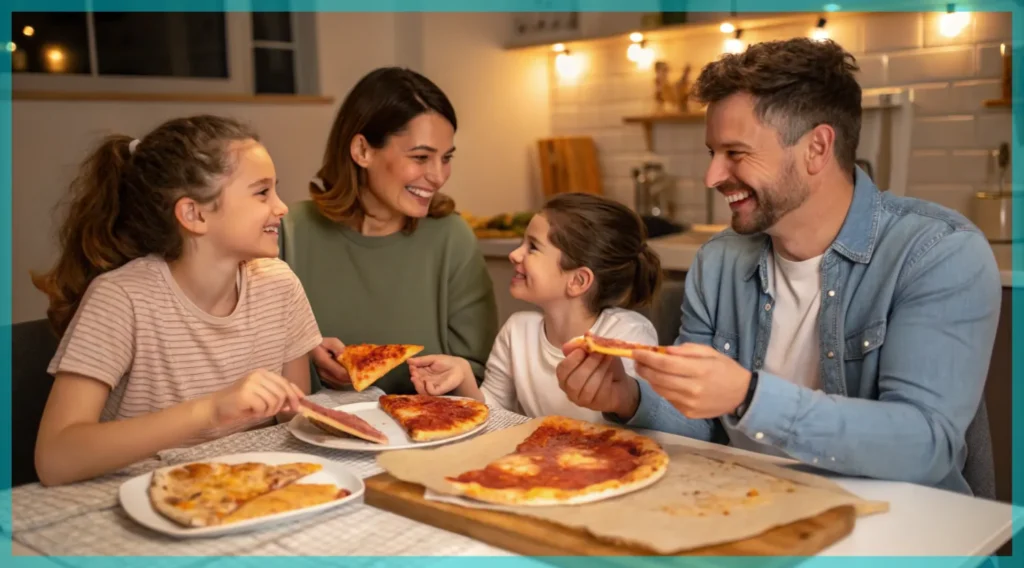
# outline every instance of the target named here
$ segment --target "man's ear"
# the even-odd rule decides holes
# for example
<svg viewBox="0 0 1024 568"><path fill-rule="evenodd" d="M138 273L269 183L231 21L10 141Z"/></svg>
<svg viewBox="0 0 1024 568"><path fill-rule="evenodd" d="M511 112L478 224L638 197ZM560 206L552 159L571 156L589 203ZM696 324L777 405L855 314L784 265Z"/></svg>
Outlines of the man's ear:
<svg viewBox="0 0 1024 568"><path fill-rule="evenodd" d="M208 230L208 226L201 207L195 200L187 197L182 197L176 203L174 209L176 218L180 225L192 234L199 235L205 234Z"/></svg>
<svg viewBox="0 0 1024 568"><path fill-rule="evenodd" d="M836 134L834 129L825 123L817 126L808 133L808 142L806 158L806 164L808 175L816 175L822 171L834 157L834 151Z"/></svg>
<svg viewBox="0 0 1024 568"><path fill-rule="evenodd" d="M572 271L567 287L567 293L571 298L579 297L587 293L593 285L595 280L594 273L588 268L582 267Z"/></svg>
<svg viewBox="0 0 1024 568"><path fill-rule="evenodd" d="M356 164L363 168L369 167L373 156L373 149L362 134L358 134L352 138L350 145L350 153L353 160Z"/></svg>

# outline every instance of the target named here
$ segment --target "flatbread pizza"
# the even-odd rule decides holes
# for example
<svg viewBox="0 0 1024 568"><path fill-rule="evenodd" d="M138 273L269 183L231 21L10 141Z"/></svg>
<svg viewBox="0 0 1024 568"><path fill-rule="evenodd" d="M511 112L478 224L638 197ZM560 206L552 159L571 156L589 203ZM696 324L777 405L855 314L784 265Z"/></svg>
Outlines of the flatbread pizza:
<svg viewBox="0 0 1024 568"><path fill-rule="evenodd" d="M332 495L334 500L349 495L347 490L335 487L331 491L324 487L298 485L274 498L277 503L268 508L257 504L234 516L242 508L260 498L292 486L296 481L321 470L322 465L311 463L292 463L277 465L248 462L237 464L209 463L196 463L158 470L153 474L148 492L151 505L162 516L184 527L205 527L221 525L255 517L258 513L269 514L284 506L299 508L309 501L308 494L315 493L317 504L324 502L325 494Z"/></svg>
<svg viewBox="0 0 1024 568"><path fill-rule="evenodd" d="M611 338L603 337L595 335L588 331L584 336L574 339L572 342L590 353L598 353L616 357L628 358L632 358L633 351L640 350L649 351L659 353L668 353L665 346L650 345Z"/></svg>
<svg viewBox="0 0 1024 568"><path fill-rule="evenodd" d="M413 441L422 442L454 437L474 429L486 422L489 416L489 410L486 404L472 399L441 396L419 395L382 395L378 401L380 408L401 426Z"/></svg>
<svg viewBox="0 0 1024 568"><path fill-rule="evenodd" d="M494 504L532 506L565 505L592 502L636 491L657 481L668 471L668 455L654 440L628 430L581 421L559 416L552 416L544 419L538 428L509 454L491 462L481 469L468 471L445 479L463 496Z"/></svg>
<svg viewBox="0 0 1024 568"><path fill-rule="evenodd" d="M346 345L342 353L337 357L337 361L347 370L355 391L363 391L391 371L424 349L423 345L399 344L357 344Z"/></svg>

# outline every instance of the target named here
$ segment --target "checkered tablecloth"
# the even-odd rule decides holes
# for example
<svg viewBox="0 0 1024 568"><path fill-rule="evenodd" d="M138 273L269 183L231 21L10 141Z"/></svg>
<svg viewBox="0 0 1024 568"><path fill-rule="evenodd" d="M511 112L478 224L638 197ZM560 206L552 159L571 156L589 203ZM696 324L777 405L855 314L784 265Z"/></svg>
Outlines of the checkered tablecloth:
<svg viewBox="0 0 1024 568"><path fill-rule="evenodd" d="M270 556L283 555L308 556L496 556L510 553L469 538L365 505L361 499L296 523L229 536L194 539L177 539L157 533L135 523L119 505L117 495L121 483L159 467L238 453L261 451L289 451L307 453L335 460L363 479L381 472L375 461L376 453L333 450L307 444L291 436L284 425L240 433L195 447L164 451L157 457L96 480L48 489L37 484L16 487L2 503L10 503L12 514L0 510L0 531L18 542L47 556L213 556L236 555ZM328 407L377 399L382 392L373 387L363 392L324 390L309 398ZM484 432L515 426L526 421L526 417L494 407Z"/></svg>

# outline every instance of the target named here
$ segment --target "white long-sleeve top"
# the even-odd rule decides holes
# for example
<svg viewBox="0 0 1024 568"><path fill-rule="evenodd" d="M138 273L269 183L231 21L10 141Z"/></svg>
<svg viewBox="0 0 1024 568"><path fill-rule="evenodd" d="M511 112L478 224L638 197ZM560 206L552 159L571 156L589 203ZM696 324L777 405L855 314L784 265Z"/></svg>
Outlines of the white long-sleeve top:
<svg viewBox="0 0 1024 568"><path fill-rule="evenodd" d="M555 370L564 357L560 346L552 345L546 337L542 314L538 312L525 311L512 314L499 333L486 365L485 377L481 386L486 403L531 417L559 415L597 423L605 422L600 413L575 405L559 387ZM611 307L602 312L590 330L594 335L652 345L658 344L657 331L649 320L635 311ZM623 365L627 374L635 377L634 360L623 358Z"/></svg>

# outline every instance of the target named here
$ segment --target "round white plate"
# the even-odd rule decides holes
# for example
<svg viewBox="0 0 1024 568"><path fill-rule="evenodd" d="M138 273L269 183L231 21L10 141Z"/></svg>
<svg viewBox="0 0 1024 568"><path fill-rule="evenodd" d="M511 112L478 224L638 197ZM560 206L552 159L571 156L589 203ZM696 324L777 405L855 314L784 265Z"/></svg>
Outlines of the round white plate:
<svg viewBox="0 0 1024 568"><path fill-rule="evenodd" d="M350 496L319 505L221 526L193 528L184 527L164 517L152 507L148 494L152 472L135 477L122 484L119 491L120 503L130 517L138 523L150 529L169 536L182 538L195 537L208 537L247 532L289 522L323 512L361 498L365 490L365 486L361 478L334 461L310 454L279 452L257 452L220 456L200 461L209 463L216 462L229 464L249 462L256 462L274 465L297 462L318 463L324 467L320 471L299 480L296 484L332 484L350 491ZM180 467L184 464L169 467Z"/></svg>
<svg viewBox="0 0 1024 568"><path fill-rule="evenodd" d="M356 415L386 435L389 440L389 444L380 444L353 437L340 437L328 434L312 424L302 415L296 415L286 426L293 436L307 443L322 447L341 450L374 452L427 447L441 445L465 438L478 432L486 426L486 421L470 431L448 438L423 442L413 441L399 424L380 408L377 401L355 403L339 406L332 409Z"/></svg>

